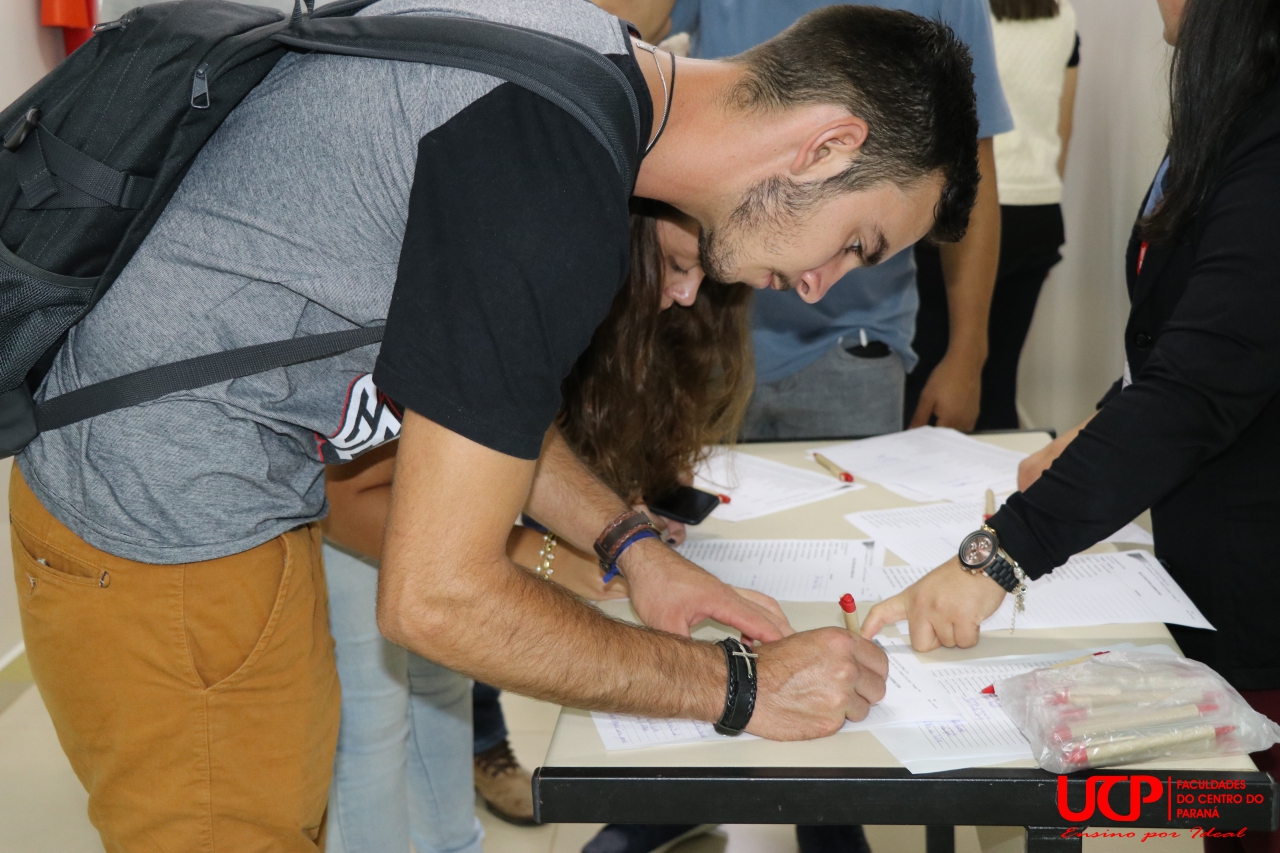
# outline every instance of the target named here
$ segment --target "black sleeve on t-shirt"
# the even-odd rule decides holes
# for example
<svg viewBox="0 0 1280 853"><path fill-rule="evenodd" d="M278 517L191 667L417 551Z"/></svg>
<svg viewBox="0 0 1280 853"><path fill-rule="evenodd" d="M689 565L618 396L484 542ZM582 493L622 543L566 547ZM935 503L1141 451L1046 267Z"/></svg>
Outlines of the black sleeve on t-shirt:
<svg viewBox="0 0 1280 853"><path fill-rule="evenodd" d="M1079 66L1080 62L1080 49L1081 41L1078 33L1075 35L1073 51L1068 61L1067 66L1069 68L1074 68Z"/></svg>
<svg viewBox="0 0 1280 853"><path fill-rule="evenodd" d="M560 384L603 320L628 270L628 192L607 150L573 117L543 98L507 82L473 103L421 139L399 267L374 381L381 390L413 411L467 438L510 456L537 458L545 434L560 406ZM647 92L640 88L643 137L647 140L653 115ZM631 57L611 57L634 79L639 71Z"/></svg>

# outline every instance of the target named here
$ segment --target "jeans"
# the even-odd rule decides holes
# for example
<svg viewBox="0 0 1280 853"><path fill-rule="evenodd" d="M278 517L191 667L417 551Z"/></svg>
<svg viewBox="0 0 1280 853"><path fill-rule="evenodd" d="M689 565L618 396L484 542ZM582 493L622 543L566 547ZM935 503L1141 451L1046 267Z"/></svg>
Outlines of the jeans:
<svg viewBox="0 0 1280 853"><path fill-rule="evenodd" d="M902 359L892 351L880 357L865 357L849 352L846 347L857 346L857 341L846 340L832 348L816 361L797 372L774 382L756 386L744 423L742 438L746 440L789 440L863 437L900 431L905 377Z"/></svg>
<svg viewBox="0 0 1280 853"><path fill-rule="evenodd" d="M473 753L478 755L507 740L509 735L499 698L501 691L497 688L481 682L475 682L472 690L474 735L473 736Z"/></svg>
<svg viewBox="0 0 1280 853"><path fill-rule="evenodd" d="M468 679L390 643L380 635L376 622L377 568L326 543L323 554L330 595L330 625L336 645L337 667L342 690L341 717L333 780L330 790L327 839L329 853L408 853L411 844L418 853L482 853L482 830L476 815L473 783L471 683Z"/></svg>

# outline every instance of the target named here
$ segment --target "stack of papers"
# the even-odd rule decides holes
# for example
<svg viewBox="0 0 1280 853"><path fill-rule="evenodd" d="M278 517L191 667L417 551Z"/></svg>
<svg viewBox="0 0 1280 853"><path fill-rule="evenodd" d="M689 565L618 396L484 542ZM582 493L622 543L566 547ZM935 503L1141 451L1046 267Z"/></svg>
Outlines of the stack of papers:
<svg viewBox="0 0 1280 853"><path fill-rule="evenodd" d="M730 501L713 510L710 517L733 522L743 521L811 503L865 487L860 484L845 483L827 474L810 471L723 448L716 448L695 470L694 486L705 491L728 496Z"/></svg>
<svg viewBox="0 0 1280 853"><path fill-rule="evenodd" d="M692 539L675 548L680 554L730 585L760 592L782 601L824 601L835 603L848 592L858 600L876 597L869 577L871 568L883 564L883 549L873 540L738 540Z"/></svg>
<svg viewBox="0 0 1280 853"><path fill-rule="evenodd" d="M1017 617L1017 628L1057 628L1111 624L1163 622L1210 630L1214 628L1158 561L1145 550L1118 553L1079 555L1070 558L1067 564L1032 582L1025 599L1026 610ZM885 566L872 571L868 584L876 589L876 598L882 600L901 591L935 568L931 566ZM1009 595L998 610L981 624L983 630L1009 630L1013 615L1013 598ZM905 635L908 623L900 621L898 628Z"/></svg>
<svg viewBox="0 0 1280 853"><path fill-rule="evenodd" d="M869 536L873 537L908 564L937 566L955 556L963 539L983 524L984 500L975 500L846 514L845 519ZM1132 522L1104 541L1149 545L1154 544L1151 534Z"/></svg>
<svg viewBox="0 0 1280 853"><path fill-rule="evenodd" d="M867 718L859 722L846 722L840 732L869 730L884 726L908 725L922 721L962 720L962 714L946 691L907 647L890 649L890 668L885 699L873 706ZM592 712L594 723L607 750L624 750L650 746L753 739L751 735L732 737L718 735L711 724L697 721L656 719L598 712Z"/></svg>
<svg viewBox="0 0 1280 853"><path fill-rule="evenodd" d="M922 503L940 500L960 501L981 499L988 488L1000 495L1017 489L1017 466L1026 455L982 442L949 428L923 427L820 449L820 453L861 479L877 483L907 499Z"/></svg>

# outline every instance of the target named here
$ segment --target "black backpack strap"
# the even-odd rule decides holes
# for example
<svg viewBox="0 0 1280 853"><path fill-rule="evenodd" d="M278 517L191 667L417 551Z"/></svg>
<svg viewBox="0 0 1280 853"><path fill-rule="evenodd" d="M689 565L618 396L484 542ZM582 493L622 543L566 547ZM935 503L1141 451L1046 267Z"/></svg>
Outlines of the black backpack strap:
<svg viewBox="0 0 1280 853"><path fill-rule="evenodd" d="M576 118L608 150L629 192L634 185L642 147L639 107L634 91L621 70L603 54L570 39L515 26L480 19L416 15L309 18L296 22L273 38L282 43L301 50L455 67L487 74L517 84L556 104Z"/></svg>
<svg viewBox="0 0 1280 853"><path fill-rule="evenodd" d="M313 335L234 349L157 366L80 388L35 405L35 423L39 432L55 429L112 411L154 400L172 393L228 381L273 369L330 357L350 350L381 342L385 329L384 325Z"/></svg>

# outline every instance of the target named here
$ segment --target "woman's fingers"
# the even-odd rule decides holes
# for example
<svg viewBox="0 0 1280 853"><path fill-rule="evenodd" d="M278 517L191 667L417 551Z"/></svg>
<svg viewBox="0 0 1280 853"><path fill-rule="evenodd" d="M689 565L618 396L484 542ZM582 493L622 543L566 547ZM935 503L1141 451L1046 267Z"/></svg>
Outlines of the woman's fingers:
<svg viewBox="0 0 1280 853"><path fill-rule="evenodd" d="M907 618L907 608L906 601L903 595L899 594L879 603L872 607L862 625L861 636L867 639L873 638L884 626Z"/></svg>

